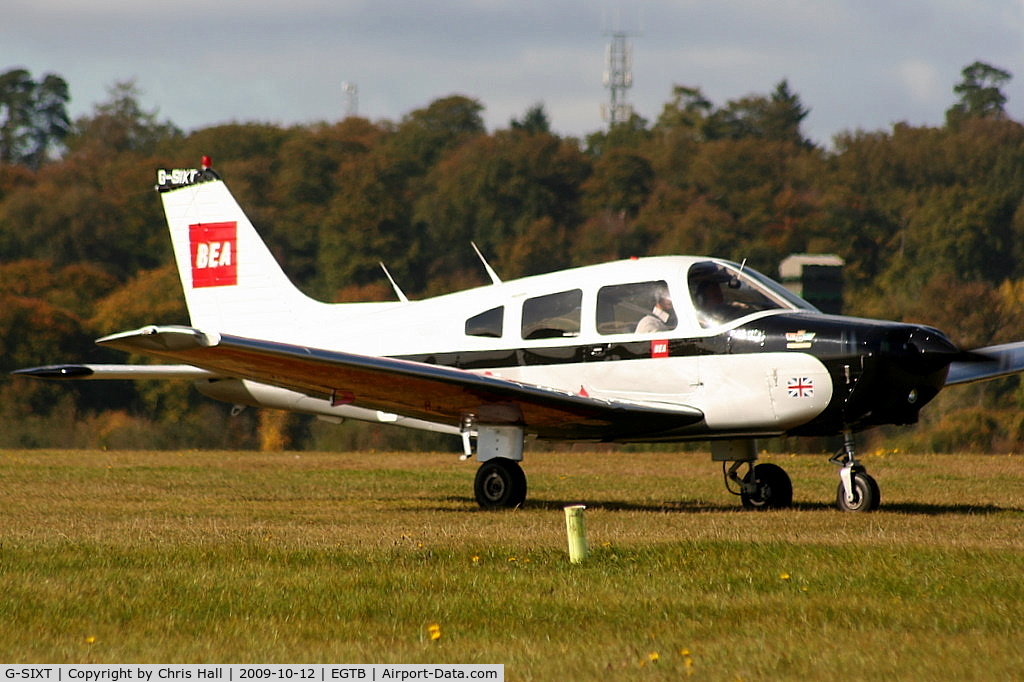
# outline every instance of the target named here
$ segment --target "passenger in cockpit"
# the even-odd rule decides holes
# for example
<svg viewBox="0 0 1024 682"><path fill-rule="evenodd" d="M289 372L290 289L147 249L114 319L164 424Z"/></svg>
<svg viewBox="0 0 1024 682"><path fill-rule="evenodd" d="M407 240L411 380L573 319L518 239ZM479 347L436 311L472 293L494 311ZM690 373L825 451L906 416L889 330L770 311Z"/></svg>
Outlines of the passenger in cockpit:
<svg viewBox="0 0 1024 682"><path fill-rule="evenodd" d="M655 292L655 305L651 312L639 321L635 330L636 333L651 333L674 329L676 325L676 318L672 300L667 287L660 285Z"/></svg>

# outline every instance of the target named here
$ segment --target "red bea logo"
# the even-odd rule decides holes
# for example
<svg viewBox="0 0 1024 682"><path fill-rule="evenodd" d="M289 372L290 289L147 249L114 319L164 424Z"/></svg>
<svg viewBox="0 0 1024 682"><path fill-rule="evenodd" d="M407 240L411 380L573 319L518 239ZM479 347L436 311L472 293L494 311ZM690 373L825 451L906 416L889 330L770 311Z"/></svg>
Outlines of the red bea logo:
<svg viewBox="0 0 1024 682"><path fill-rule="evenodd" d="M189 225L189 232L192 266L192 288L220 286L233 286L237 284L237 222L232 222Z"/></svg>

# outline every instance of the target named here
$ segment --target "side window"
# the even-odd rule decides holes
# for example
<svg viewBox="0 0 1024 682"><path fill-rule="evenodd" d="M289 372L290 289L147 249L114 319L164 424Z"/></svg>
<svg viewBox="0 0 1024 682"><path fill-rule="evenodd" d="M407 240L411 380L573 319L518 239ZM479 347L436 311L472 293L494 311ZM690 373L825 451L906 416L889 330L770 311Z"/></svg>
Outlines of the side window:
<svg viewBox="0 0 1024 682"><path fill-rule="evenodd" d="M499 306L476 315L466 320L465 327L465 334L469 336L500 338L503 333L504 306Z"/></svg>
<svg viewBox="0 0 1024 682"><path fill-rule="evenodd" d="M670 330L676 327L677 319L673 309L667 283L663 280L604 286L597 294L597 329L600 334L646 333Z"/></svg>
<svg viewBox="0 0 1024 682"><path fill-rule="evenodd" d="M523 339L559 338L577 336L580 332L582 293L580 289L526 299L523 304L521 333Z"/></svg>

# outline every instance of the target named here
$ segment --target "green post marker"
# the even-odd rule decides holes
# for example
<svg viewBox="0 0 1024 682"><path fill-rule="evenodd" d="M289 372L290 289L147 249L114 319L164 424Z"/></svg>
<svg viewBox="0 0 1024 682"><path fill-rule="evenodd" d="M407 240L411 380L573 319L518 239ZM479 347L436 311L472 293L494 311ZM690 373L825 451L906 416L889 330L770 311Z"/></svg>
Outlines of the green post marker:
<svg viewBox="0 0 1024 682"><path fill-rule="evenodd" d="M589 549L586 538L586 532L583 512L586 505L571 505L564 508L566 519L570 563L580 563L589 555Z"/></svg>

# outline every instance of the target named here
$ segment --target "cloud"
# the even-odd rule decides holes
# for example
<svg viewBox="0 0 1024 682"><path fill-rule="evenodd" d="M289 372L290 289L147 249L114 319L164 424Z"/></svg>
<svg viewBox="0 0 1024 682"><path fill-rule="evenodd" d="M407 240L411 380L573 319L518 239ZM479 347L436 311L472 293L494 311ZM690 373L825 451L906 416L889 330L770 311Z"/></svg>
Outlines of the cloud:
<svg viewBox="0 0 1024 682"><path fill-rule="evenodd" d="M947 78L931 63L921 60L910 59L898 64L897 70L902 87L906 90L915 102L929 106L941 106L944 99L948 99L950 89Z"/></svg>

